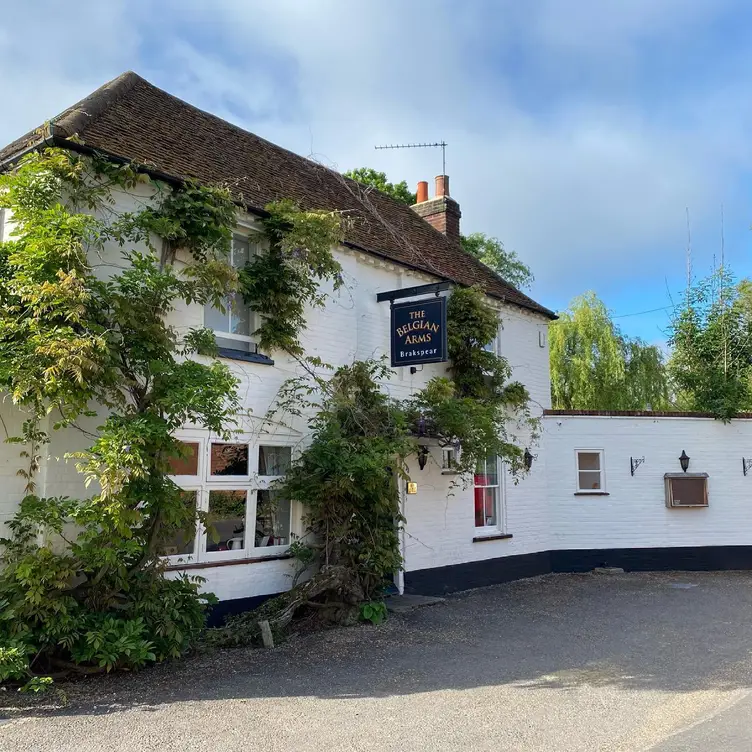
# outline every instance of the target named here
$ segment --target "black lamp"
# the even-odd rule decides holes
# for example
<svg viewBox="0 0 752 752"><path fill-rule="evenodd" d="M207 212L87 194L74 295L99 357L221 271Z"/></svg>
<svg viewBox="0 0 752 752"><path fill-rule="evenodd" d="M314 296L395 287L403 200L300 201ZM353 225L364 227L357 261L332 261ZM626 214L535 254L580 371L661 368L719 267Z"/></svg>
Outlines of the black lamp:
<svg viewBox="0 0 752 752"><path fill-rule="evenodd" d="M429 455L429 451L426 446L421 446L421 447L417 454L418 462L421 472L425 467Z"/></svg>
<svg viewBox="0 0 752 752"><path fill-rule="evenodd" d="M529 448L526 448L524 454L524 465L527 471L530 471L533 462L536 457L530 452Z"/></svg>
<svg viewBox="0 0 752 752"><path fill-rule="evenodd" d="M679 459L682 470L686 473L688 469L690 461L690 458L683 449L682 453Z"/></svg>

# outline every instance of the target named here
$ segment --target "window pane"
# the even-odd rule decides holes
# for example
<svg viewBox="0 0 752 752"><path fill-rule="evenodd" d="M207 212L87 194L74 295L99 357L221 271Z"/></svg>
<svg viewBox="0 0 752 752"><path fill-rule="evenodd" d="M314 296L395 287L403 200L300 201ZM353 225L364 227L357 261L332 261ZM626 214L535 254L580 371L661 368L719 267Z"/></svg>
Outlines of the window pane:
<svg viewBox="0 0 752 752"><path fill-rule="evenodd" d="M479 486L498 485L498 471L497 456L492 456L478 462L474 479L474 485Z"/></svg>
<svg viewBox="0 0 752 752"><path fill-rule="evenodd" d="M179 530L174 532L164 540L159 550L160 555L168 556L179 555L189 555L194 553L195 539L196 519L195 512L197 504L197 491L183 491L182 494L185 504L189 506L193 512L192 518L193 522L188 525L185 530Z"/></svg>
<svg viewBox="0 0 752 752"><path fill-rule="evenodd" d="M215 340L218 348L223 348L250 353L256 353L257 351L256 344L249 341L245 341L217 336Z"/></svg>
<svg viewBox="0 0 752 752"><path fill-rule="evenodd" d="M579 474L579 488L582 490L601 490L601 475L599 471L581 471Z"/></svg>
<svg viewBox="0 0 752 752"><path fill-rule="evenodd" d="M496 455L486 459L486 485L498 485L498 464Z"/></svg>
<svg viewBox="0 0 752 752"><path fill-rule="evenodd" d="M496 499L497 489L493 488L485 489L485 526L495 526L497 523L497 516L496 512L497 508Z"/></svg>
<svg viewBox="0 0 752 752"><path fill-rule="evenodd" d="M231 333L247 336L251 335L250 324L250 310L244 301L241 293L235 293L232 298L231 313Z"/></svg>
<svg viewBox="0 0 752 752"><path fill-rule="evenodd" d="M211 476L248 476L248 446L245 444L236 444L214 443L211 446Z"/></svg>
<svg viewBox="0 0 752 752"><path fill-rule="evenodd" d="M594 452L582 452L578 454L578 470L600 470L600 453Z"/></svg>
<svg viewBox="0 0 752 752"><path fill-rule="evenodd" d="M480 487L475 489L474 494L474 500L475 526L480 527L497 526L497 488L484 488Z"/></svg>
<svg viewBox="0 0 752 752"><path fill-rule="evenodd" d="M228 309L224 311L207 305L204 308L204 326L214 331L223 332L230 332L230 318ZM226 307L230 304L226 301L225 305Z"/></svg>
<svg viewBox="0 0 752 752"><path fill-rule="evenodd" d="M192 442L180 442L184 452L183 457L173 457L169 459L170 475L194 476L198 475L199 444Z"/></svg>
<svg viewBox="0 0 752 752"><path fill-rule="evenodd" d="M263 476L280 476L285 474L289 468L291 461L291 447L283 447L263 446L259 446L259 474Z"/></svg>
<svg viewBox="0 0 752 752"><path fill-rule="evenodd" d="M212 490L209 494L209 516L211 525L207 533L207 542L206 549L210 552L243 549L245 536L246 490Z"/></svg>
<svg viewBox="0 0 752 752"><path fill-rule="evenodd" d="M275 545L285 545L289 544L291 514L291 502L281 496L279 492L268 490L260 490L258 494L255 539L255 545L261 547Z"/></svg>
<svg viewBox="0 0 752 752"><path fill-rule="evenodd" d="M475 527L483 527L485 524L485 507L484 496L485 492L483 488L475 488L474 493L475 521Z"/></svg>
<svg viewBox="0 0 752 752"><path fill-rule="evenodd" d="M245 267L249 260L250 250L250 245L248 239L240 236L234 236L232 246L232 265L236 268L241 268Z"/></svg>
<svg viewBox="0 0 752 752"><path fill-rule="evenodd" d="M486 472L486 461L487 457L479 460L476 466L476 475L480 476L484 476Z"/></svg>

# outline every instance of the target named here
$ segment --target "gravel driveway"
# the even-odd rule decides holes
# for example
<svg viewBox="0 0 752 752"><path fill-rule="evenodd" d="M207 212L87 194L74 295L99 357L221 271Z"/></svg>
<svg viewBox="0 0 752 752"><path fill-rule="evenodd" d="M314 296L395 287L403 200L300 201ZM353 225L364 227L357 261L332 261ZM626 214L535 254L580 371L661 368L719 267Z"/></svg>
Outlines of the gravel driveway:
<svg viewBox="0 0 752 752"><path fill-rule="evenodd" d="M233 750L356 752L363 750L485 751L653 750L752 749L752 730L748 730L752 702L752 573L683 573L677 574L555 575L459 594L442 603L390 618L386 625L333 630L294 639L277 649L226 651L130 675L118 675L65 686L66 707L5 708L0 725L0 750L116 752L154 750ZM0 701L17 701L8 693Z"/></svg>

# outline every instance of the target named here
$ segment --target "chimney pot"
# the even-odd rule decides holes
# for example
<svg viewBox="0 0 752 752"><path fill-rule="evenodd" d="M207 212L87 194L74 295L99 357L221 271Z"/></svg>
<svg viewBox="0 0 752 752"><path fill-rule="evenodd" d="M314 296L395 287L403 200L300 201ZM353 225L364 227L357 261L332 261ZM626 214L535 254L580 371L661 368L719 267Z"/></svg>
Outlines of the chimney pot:
<svg viewBox="0 0 752 752"><path fill-rule="evenodd" d="M449 196L449 177L446 175L440 175L435 177L435 196L438 197Z"/></svg>
<svg viewBox="0 0 752 752"><path fill-rule="evenodd" d="M436 177L436 195L430 201L427 196L427 184L422 181L418 184L416 203L412 206L412 210L454 243L460 243L460 225L461 213L459 205L454 199L449 196L449 187L448 176L441 175Z"/></svg>

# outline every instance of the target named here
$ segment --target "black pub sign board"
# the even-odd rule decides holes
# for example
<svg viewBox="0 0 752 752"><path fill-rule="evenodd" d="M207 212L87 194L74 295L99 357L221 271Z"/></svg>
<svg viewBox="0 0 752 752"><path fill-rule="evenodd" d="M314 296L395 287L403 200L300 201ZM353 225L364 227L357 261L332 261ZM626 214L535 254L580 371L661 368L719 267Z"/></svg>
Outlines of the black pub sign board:
<svg viewBox="0 0 752 752"><path fill-rule="evenodd" d="M391 309L391 365L395 367L447 361L446 297L435 297L420 301L393 303Z"/></svg>

